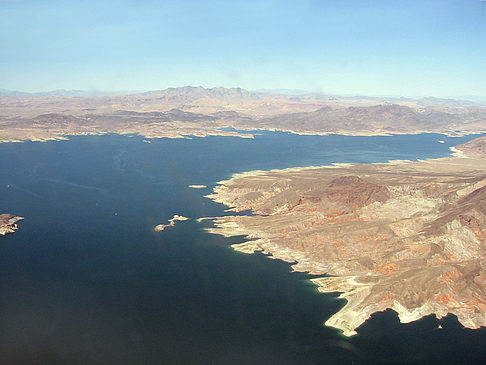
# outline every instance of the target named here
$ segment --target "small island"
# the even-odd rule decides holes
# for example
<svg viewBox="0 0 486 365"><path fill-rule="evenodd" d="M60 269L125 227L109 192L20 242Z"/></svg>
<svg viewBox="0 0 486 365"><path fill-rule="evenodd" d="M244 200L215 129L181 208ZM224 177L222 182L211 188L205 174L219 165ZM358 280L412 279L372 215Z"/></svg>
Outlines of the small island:
<svg viewBox="0 0 486 365"><path fill-rule="evenodd" d="M14 233L18 228L17 222L24 219L23 217L16 216L12 214L1 214L0 217L0 235L5 235L10 233Z"/></svg>
<svg viewBox="0 0 486 365"><path fill-rule="evenodd" d="M184 221L189 219L189 218L182 216L176 214L176 215L173 216L173 218L169 219L169 224L160 224L154 227L154 231L159 232L164 230L168 227L172 227L175 225L176 221Z"/></svg>

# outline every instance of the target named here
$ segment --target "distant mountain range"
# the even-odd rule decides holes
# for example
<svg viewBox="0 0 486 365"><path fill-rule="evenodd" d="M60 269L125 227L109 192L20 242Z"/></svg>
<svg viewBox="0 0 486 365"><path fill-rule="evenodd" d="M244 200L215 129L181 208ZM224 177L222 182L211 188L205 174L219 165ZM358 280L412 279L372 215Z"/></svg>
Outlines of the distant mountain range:
<svg viewBox="0 0 486 365"><path fill-rule="evenodd" d="M228 101L240 100L244 101L261 99L265 97L274 97L276 96L302 98L311 98L329 100L377 100L390 103L398 103L413 102L420 106L426 107L430 106L453 107L459 107L479 105L486 105L486 97L476 96L467 96L456 98L448 98L426 97L421 98L405 97L385 97L337 95L332 95L314 92L298 89L261 89L250 91L240 88L226 88L222 87L208 88L200 86L182 86L184 87L169 88L161 90L143 91L138 90L116 91L95 91L58 89L50 91L40 92L27 92L0 88L0 96L93 96L118 95L133 95L138 94L151 97L159 97L163 99L169 100L177 98L183 99L187 102L204 98L210 98Z"/></svg>
<svg viewBox="0 0 486 365"><path fill-rule="evenodd" d="M96 91L74 90L56 89L56 90L41 92L27 92L0 88L0 95L9 96L36 96L34 95L43 96L94 96L113 95L134 94L142 92L138 90L126 91Z"/></svg>

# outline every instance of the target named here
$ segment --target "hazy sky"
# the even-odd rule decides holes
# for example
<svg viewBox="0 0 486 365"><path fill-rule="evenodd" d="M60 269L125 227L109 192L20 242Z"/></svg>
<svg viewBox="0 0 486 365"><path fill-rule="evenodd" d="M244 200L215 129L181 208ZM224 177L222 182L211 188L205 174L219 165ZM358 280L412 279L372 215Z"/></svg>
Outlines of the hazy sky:
<svg viewBox="0 0 486 365"><path fill-rule="evenodd" d="M188 85L239 87L250 89L269 88L303 89L338 94L352 94L410 96L458 96L473 95L486 96L486 6L479 0L260 0L224 0L219 1L189 0L166 1L144 0L93 1L45 0L0 0L0 88L30 91L45 91L59 88L93 90L146 90Z"/></svg>

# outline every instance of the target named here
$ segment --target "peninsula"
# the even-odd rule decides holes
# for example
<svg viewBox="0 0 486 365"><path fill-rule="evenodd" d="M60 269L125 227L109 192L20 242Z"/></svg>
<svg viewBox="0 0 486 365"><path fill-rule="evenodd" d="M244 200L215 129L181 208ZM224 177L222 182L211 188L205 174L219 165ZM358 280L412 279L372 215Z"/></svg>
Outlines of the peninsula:
<svg viewBox="0 0 486 365"><path fill-rule="evenodd" d="M208 197L229 207L230 212L252 211L253 215L214 217L214 227L207 229L212 233L228 236L246 235L247 242L235 245L234 249L248 253L261 251L275 258L290 262L294 270L323 276L312 280L321 292L338 292L348 301L340 311L327 320L326 325L338 328L347 336L356 334L356 329L374 313L390 308L397 312L402 322L410 322L433 313L439 318L453 312L464 326L474 328L486 325L486 136L456 147L455 157L414 162L408 161L394 161L376 164L339 164L330 166L249 172L235 175L229 180L220 182Z"/></svg>

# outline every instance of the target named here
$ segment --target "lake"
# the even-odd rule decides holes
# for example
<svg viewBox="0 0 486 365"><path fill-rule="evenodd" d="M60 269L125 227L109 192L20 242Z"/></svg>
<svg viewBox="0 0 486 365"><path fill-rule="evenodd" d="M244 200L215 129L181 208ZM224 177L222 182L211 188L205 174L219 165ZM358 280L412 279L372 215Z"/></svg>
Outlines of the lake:
<svg viewBox="0 0 486 365"><path fill-rule="evenodd" d="M16 234L0 237L0 360L4 364L440 364L480 364L486 357L486 330L465 330L453 315L441 320L442 329L438 329L438 320L431 316L410 324L400 324L395 313L389 310L375 315L359 328L357 337L345 338L338 330L323 326L324 321L345 304L334 294L319 294L305 273L291 273L289 263L269 259L263 254L248 255L235 252L228 245L242 241L243 237L227 238L206 233L197 218L224 215L225 207L204 198L219 181L243 171L329 164L333 162L383 162L393 159L419 159L445 157L450 154L449 147L468 141L475 136L455 138L434 134L358 137L334 135L322 136L303 136L280 132L255 131L255 139L224 137L146 140L142 137L113 135L72 137L67 141L12 143L0 144L0 213L12 213L26 217ZM153 232L154 225L165 224L175 213L190 218L160 232ZM191 184L208 185L206 189L190 189Z"/></svg>

